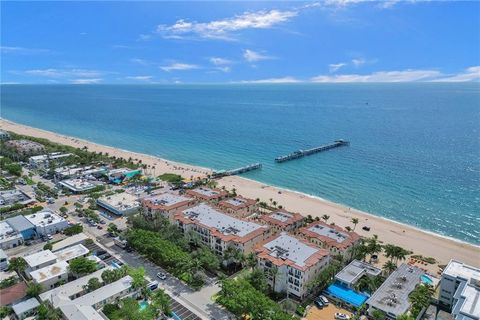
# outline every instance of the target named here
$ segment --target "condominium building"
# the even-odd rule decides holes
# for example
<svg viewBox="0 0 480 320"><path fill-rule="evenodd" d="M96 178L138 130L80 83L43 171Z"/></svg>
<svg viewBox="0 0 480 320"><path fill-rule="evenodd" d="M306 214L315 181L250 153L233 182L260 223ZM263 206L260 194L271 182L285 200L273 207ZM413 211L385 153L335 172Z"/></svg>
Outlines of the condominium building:
<svg viewBox="0 0 480 320"><path fill-rule="evenodd" d="M290 232L295 230L299 228L303 225L304 218L301 214L297 213L293 213L283 209L280 209L273 212L266 214L261 215L260 220L265 223L271 226L275 232L285 231Z"/></svg>
<svg viewBox="0 0 480 320"><path fill-rule="evenodd" d="M354 232L350 232L336 225L329 225L320 221L316 221L309 225L300 229L299 233L310 241L330 251L332 255L340 254L348 259L351 258L353 247L360 242L360 236Z"/></svg>
<svg viewBox="0 0 480 320"><path fill-rule="evenodd" d="M237 217L246 217L251 215L256 212L257 208L257 201L252 199L245 198L241 196L235 196L237 197L230 198L223 200L218 203L218 207L223 211Z"/></svg>
<svg viewBox="0 0 480 320"><path fill-rule="evenodd" d="M304 298L308 293L307 284L318 276L321 271L327 266L330 260L329 252L314 245L303 239L298 238L285 232L282 232L256 247L256 251L258 259L258 266L266 272L269 283L275 292L284 292L299 299Z"/></svg>
<svg viewBox="0 0 480 320"><path fill-rule="evenodd" d="M244 220L240 218L236 218L219 211L204 203L202 203L194 207L182 211L178 211L174 216L175 223L179 226L182 231L187 232L191 231L196 233L204 244L211 247L216 253L221 254L229 247L234 247L244 253L252 252L254 245L266 239L269 235L270 228L267 226Z"/></svg>
<svg viewBox="0 0 480 320"><path fill-rule="evenodd" d="M99 177L107 174L107 169L103 167L86 166L82 167L68 166L70 167L62 167L55 169L55 174L60 180L67 179L77 178L90 177Z"/></svg>
<svg viewBox="0 0 480 320"><path fill-rule="evenodd" d="M196 203L195 199L191 197L179 195L171 193L164 193L152 196L142 199L142 205L145 210L145 214L150 217L154 217L160 215L172 221L173 221L173 216L176 211L186 209Z"/></svg>
<svg viewBox="0 0 480 320"><path fill-rule="evenodd" d="M102 197L97 200L97 205L101 208L115 215L120 216L136 212L140 207L140 202L138 198L134 195L124 192L122 193L117 193L113 195Z"/></svg>
<svg viewBox="0 0 480 320"><path fill-rule="evenodd" d="M420 269L406 264L402 264L393 272L375 292L366 302L366 303L370 317L376 309L385 313L387 319L395 320L400 315L407 313L411 306L411 302L409 300L409 295L421 282L421 277L425 273Z"/></svg>
<svg viewBox="0 0 480 320"><path fill-rule="evenodd" d="M45 147L41 144L33 141L22 139L18 140L12 140L5 142L4 146L14 149L21 155L33 155L42 153L45 151Z"/></svg>
<svg viewBox="0 0 480 320"><path fill-rule="evenodd" d="M45 154L41 155L33 156L29 158L29 163L30 167L37 169L47 169L51 163L55 163L56 164L69 157L73 155L69 153L64 153L56 152L54 153Z"/></svg>
<svg viewBox="0 0 480 320"><path fill-rule="evenodd" d="M479 320L480 316L480 268L467 265L461 262L455 260L451 260L442 273L440 284L440 292L439 301L441 305L452 310L453 319L470 320Z"/></svg>
<svg viewBox="0 0 480 320"><path fill-rule="evenodd" d="M217 189L213 189L206 187L200 187L193 189L185 191L187 195L191 196L200 201L211 202L217 203L228 196L228 193L224 190Z"/></svg>

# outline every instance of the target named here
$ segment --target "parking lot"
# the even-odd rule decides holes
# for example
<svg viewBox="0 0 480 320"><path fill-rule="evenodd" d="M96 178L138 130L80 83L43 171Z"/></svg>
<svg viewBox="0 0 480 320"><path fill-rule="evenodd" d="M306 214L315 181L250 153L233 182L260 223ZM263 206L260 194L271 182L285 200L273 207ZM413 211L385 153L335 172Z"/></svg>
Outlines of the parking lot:
<svg viewBox="0 0 480 320"><path fill-rule="evenodd" d="M172 310L180 319L185 320L200 320L202 319L191 312L191 311L181 304L175 300L171 299L171 306Z"/></svg>
<svg viewBox="0 0 480 320"><path fill-rule="evenodd" d="M335 313L342 313L346 314L351 317L352 316L351 312L348 311L344 309L338 307L331 303L329 305L321 309L315 306L312 306L308 312L306 318L308 320L334 320L335 318Z"/></svg>

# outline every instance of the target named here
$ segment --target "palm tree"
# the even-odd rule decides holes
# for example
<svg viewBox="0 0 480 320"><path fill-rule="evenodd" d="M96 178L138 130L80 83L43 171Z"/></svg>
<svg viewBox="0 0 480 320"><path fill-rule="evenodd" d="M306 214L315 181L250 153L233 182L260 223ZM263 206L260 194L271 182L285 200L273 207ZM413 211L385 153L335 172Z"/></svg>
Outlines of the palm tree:
<svg viewBox="0 0 480 320"><path fill-rule="evenodd" d="M171 316L172 312L171 307L171 300L169 296L165 293L163 289L159 289L157 290L156 290L152 297L152 304L155 308L156 309L160 311L167 316Z"/></svg>
<svg viewBox="0 0 480 320"><path fill-rule="evenodd" d="M326 224L328 220L329 220L330 216L326 214L325 213L322 217L322 218L325 222Z"/></svg>
<svg viewBox="0 0 480 320"><path fill-rule="evenodd" d="M349 226L346 226L345 229L346 230L349 232L353 231L351 230L353 229Z"/></svg>
<svg viewBox="0 0 480 320"><path fill-rule="evenodd" d="M35 297L39 295L42 291L42 287L40 284L32 282L27 283L27 287L26 292L28 297Z"/></svg>
<svg viewBox="0 0 480 320"><path fill-rule="evenodd" d="M276 277L278 273L278 267L276 265L272 265L268 272L271 277L273 282L272 283L272 291L275 291ZM288 290L287 291L288 293Z"/></svg>
<svg viewBox="0 0 480 320"><path fill-rule="evenodd" d="M384 272L385 270L388 275L391 274L395 269L396 271L397 265L391 261L387 261L383 266Z"/></svg>
<svg viewBox="0 0 480 320"><path fill-rule="evenodd" d="M257 263L256 255L252 252L248 254L245 259L246 265L253 270Z"/></svg>
<svg viewBox="0 0 480 320"><path fill-rule="evenodd" d="M356 226L359 222L359 219L357 218L352 218L351 220L352 224L354 224L353 232L355 230Z"/></svg>
<svg viewBox="0 0 480 320"><path fill-rule="evenodd" d="M368 255L369 253L370 255L371 256L377 254L381 252L383 248L381 244L380 244L378 240L378 236L375 235L371 238L367 239L366 247Z"/></svg>
<svg viewBox="0 0 480 320"><path fill-rule="evenodd" d="M10 258L8 270L11 271L16 271L20 277L21 276L23 279L23 274L25 270L27 267L27 263L24 258L20 257L15 257L11 259Z"/></svg>

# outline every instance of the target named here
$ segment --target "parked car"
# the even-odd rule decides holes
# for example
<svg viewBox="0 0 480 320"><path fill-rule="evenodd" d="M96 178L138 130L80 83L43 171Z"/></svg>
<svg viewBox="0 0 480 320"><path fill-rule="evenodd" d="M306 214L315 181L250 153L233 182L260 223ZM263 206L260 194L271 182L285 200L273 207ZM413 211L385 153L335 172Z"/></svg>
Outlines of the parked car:
<svg viewBox="0 0 480 320"><path fill-rule="evenodd" d="M364 226L361 228L365 231L370 231L370 227L366 226Z"/></svg>
<svg viewBox="0 0 480 320"><path fill-rule="evenodd" d="M157 277L161 280L166 280L167 277L165 273L159 272L158 274L157 272Z"/></svg>
<svg viewBox="0 0 480 320"><path fill-rule="evenodd" d="M154 281L150 283L147 286L148 289L152 291L157 289L159 284L158 281Z"/></svg>
<svg viewBox="0 0 480 320"><path fill-rule="evenodd" d="M53 236L49 234L47 234L46 238L49 240L53 240Z"/></svg>
<svg viewBox="0 0 480 320"><path fill-rule="evenodd" d="M100 230L104 228L100 225L97 225L97 229L101 229Z"/></svg>
<svg viewBox="0 0 480 320"><path fill-rule="evenodd" d="M108 253L105 254L97 257L100 258L98 259L105 260L111 257L112 256Z"/></svg>
<svg viewBox="0 0 480 320"><path fill-rule="evenodd" d="M321 308L325 307L325 305L322 300L318 299L317 298L314 302L316 306L320 309L323 309Z"/></svg>
<svg viewBox="0 0 480 320"><path fill-rule="evenodd" d="M334 317L336 318L334 319L341 320L349 320L350 318L351 317L343 313L335 313Z"/></svg>
<svg viewBox="0 0 480 320"><path fill-rule="evenodd" d="M321 295L317 298L319 299L326 305L330 304L329 303L329 301L325 296Z"/></svg>
<svg viewBox="0 0 480 320"><path fill-rule="evenodd" d="M109 253L107 251L103 250L99 250L95 252L97 253L94 255L99 256Z"/></svg>
<svg viewBox="0 0 480 320"><path fill-rule="evenodd" d="M100 222L98 223L102 224L106 224L105 220L100 220Z"/></svg>

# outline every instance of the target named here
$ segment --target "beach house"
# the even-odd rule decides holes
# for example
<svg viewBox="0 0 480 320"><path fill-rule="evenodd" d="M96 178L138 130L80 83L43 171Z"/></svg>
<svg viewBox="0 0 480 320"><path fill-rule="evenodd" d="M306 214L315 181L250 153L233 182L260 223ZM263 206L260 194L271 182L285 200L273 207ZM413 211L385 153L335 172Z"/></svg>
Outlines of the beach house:
<svg viewBox="0 0 480 320"><path fill-rule="evenodd" d="M232 198L228 198L219 202L218 207L223 211L231 215L238 217L246 217L256 212L257 208L257 201L239 196L237 196Z"/></svg>
<svg viewBox="0 0 480 320"><path fill-rule="evenodd" d="M330 225L321 221L316 221L300 229L299 233L310 241L330 251L331 255L341 254L347 260L351 258L354 246L360 242L360 236L354 232L350 232L336 225Z"/></svg>
<svg viewBox="0 0 480 320"><path fill-rule="evenodd" d="M266 239L270 233L270 228L265 225L261 225L256 223L231 216L216 209L204 203L202 203L194 207L187 209L178 211L174 216L174 220L176 224L184 233L191 232L197 235L202 242L207 246L211 247L217 254L222 255L227 248L232 247L239 250L245 254L253 251L254 245Z"/></svg>
<svg viewBox="0 0 480 320"><path fill-rule="evenodd" d="M228 196L228 193L224 190L218 189L214 189L203 186L204 187L200 187L193 189L188 190L187 189L186 194L200 201L217 203Z"/></svg>
<svg viewBox="0 0 480 320"><path fill-rule="evenodd" d="M307 284L318 276L321 271L327 266L330 260L329 252L303 239L291 235L285 232L279 234L268 239L263 243L256 246L255 250L258 260L258 266L265 271L270 286L276 292L285 293L290 297L302 300L308 293Z"/></svg>
<svg viewBox="0 0 480 320"><path fill-rule="evenodd" d="M283 209L279 209L267 214L262 214L259 219L264 223L270 225L275 232L286 231L291 232L299 228L303 225L304 217L299 213L293 213Z"/></svg>

